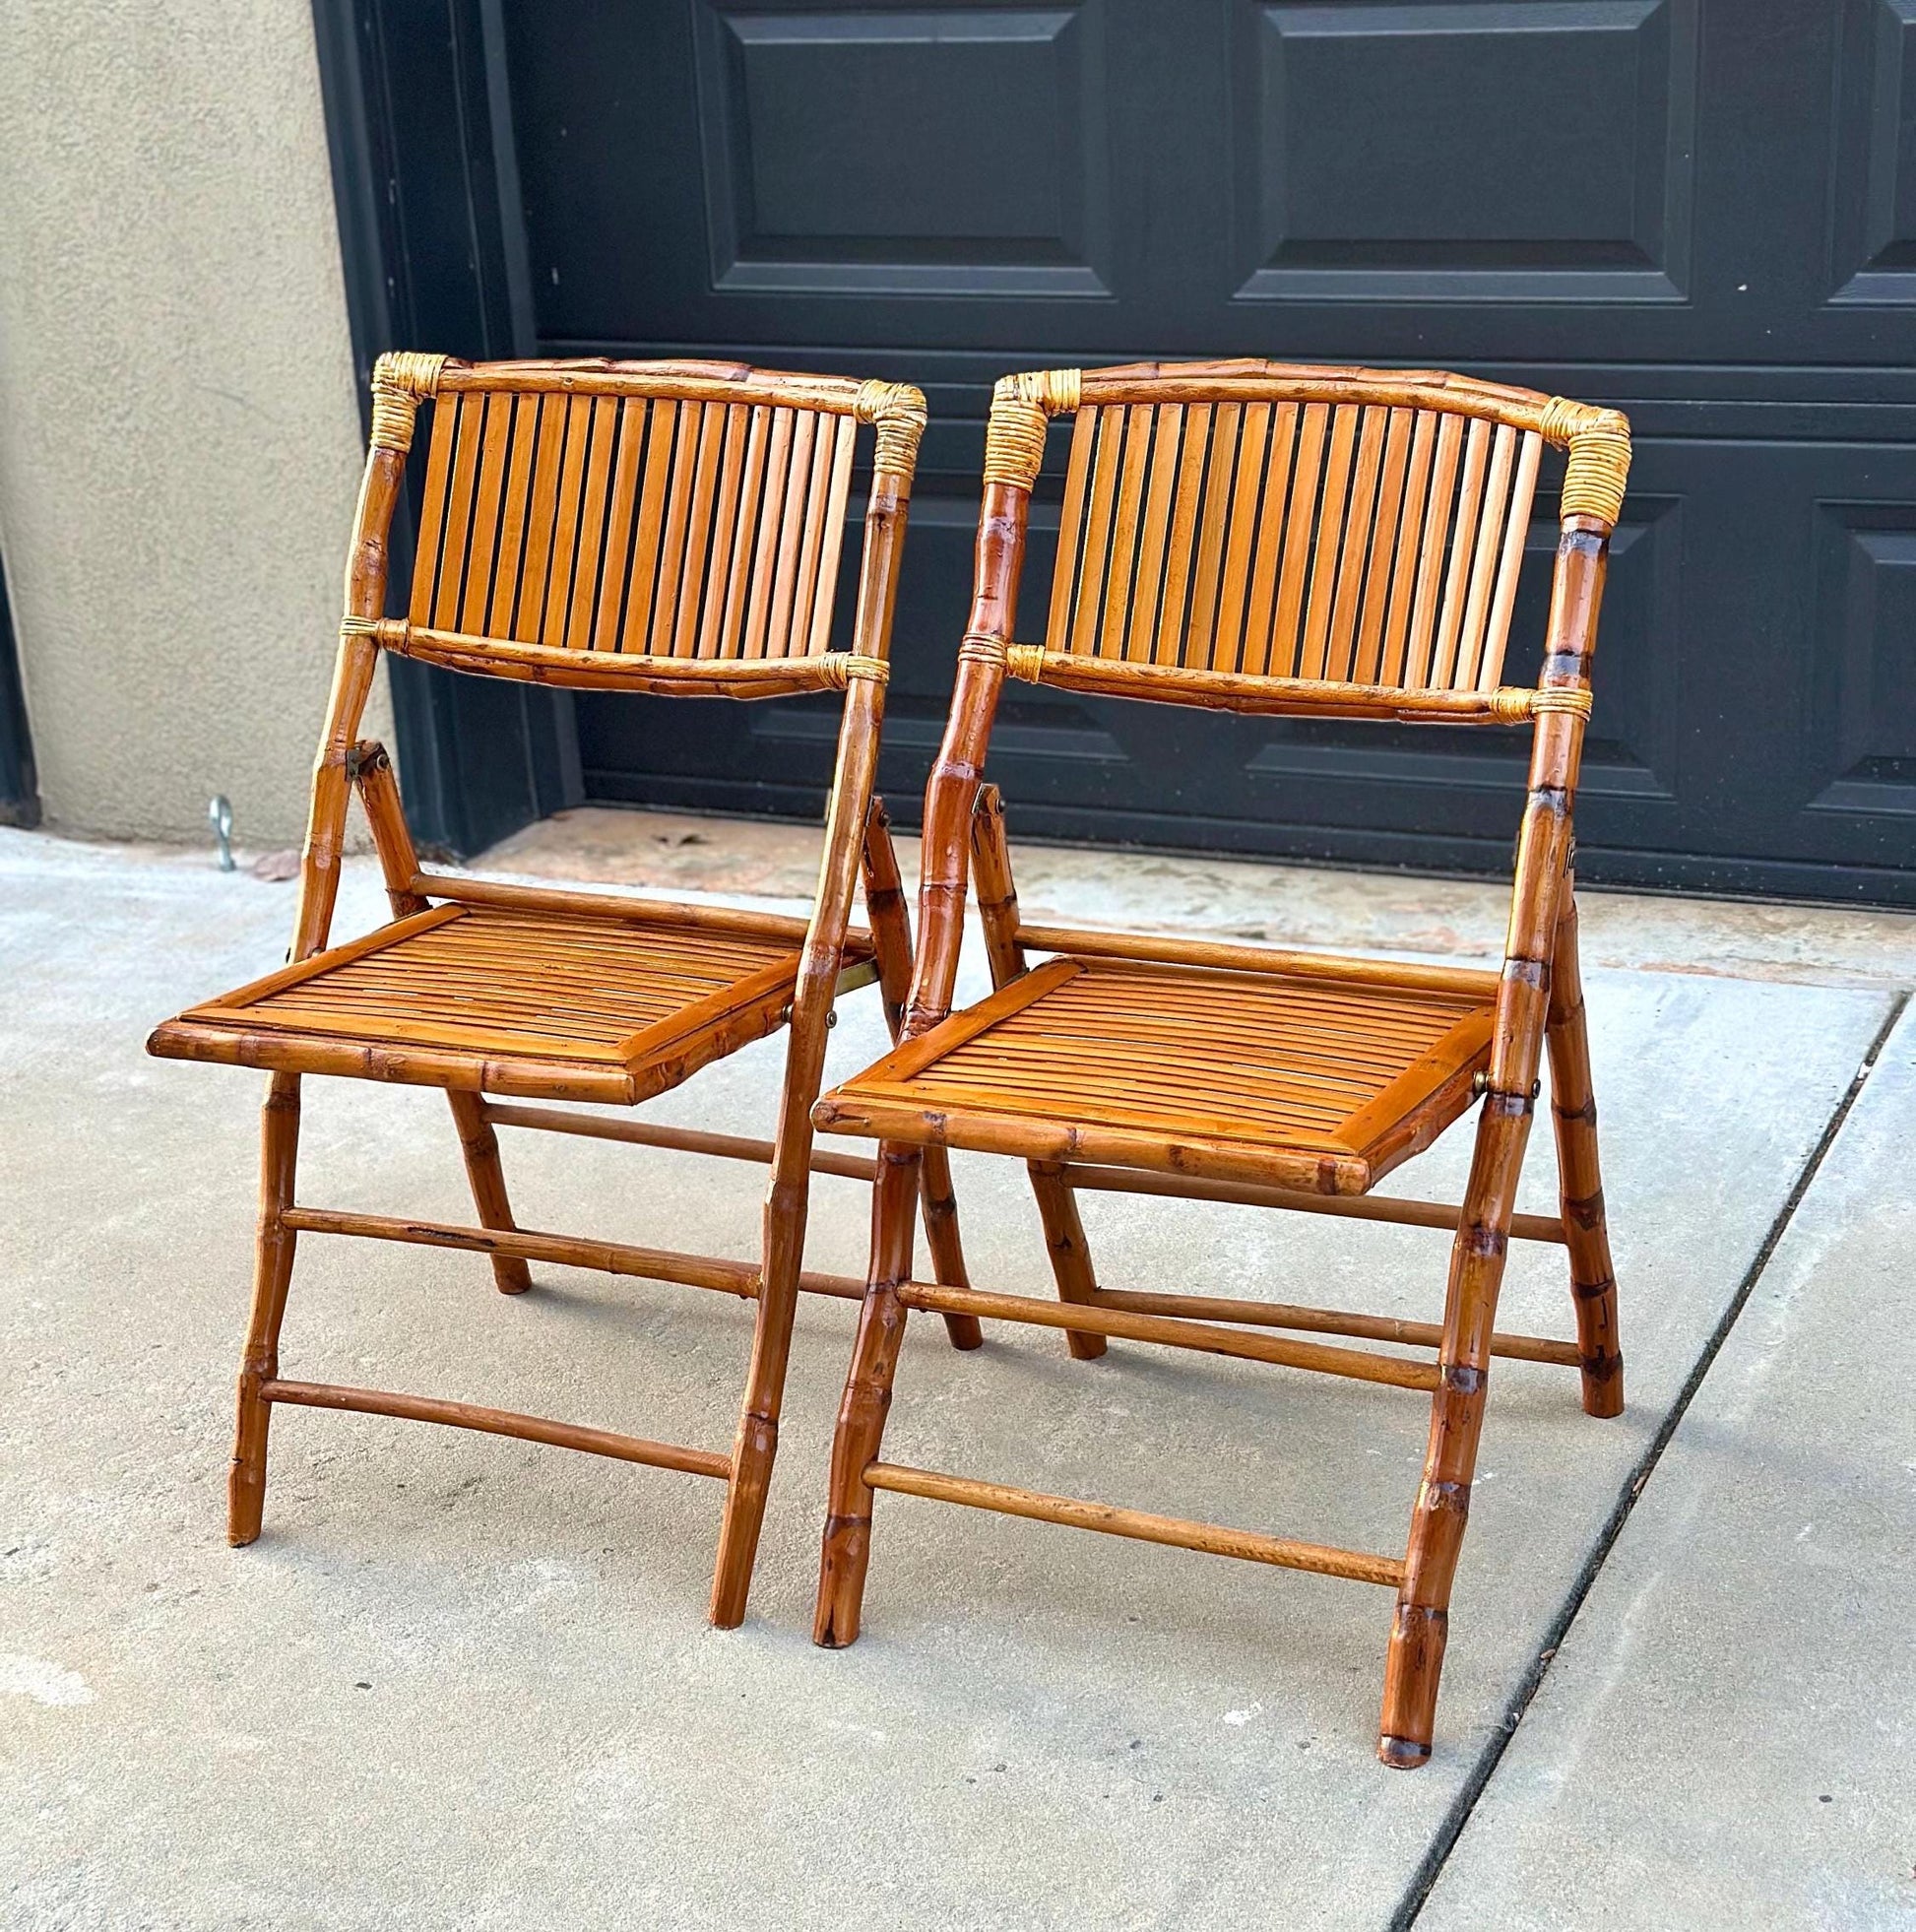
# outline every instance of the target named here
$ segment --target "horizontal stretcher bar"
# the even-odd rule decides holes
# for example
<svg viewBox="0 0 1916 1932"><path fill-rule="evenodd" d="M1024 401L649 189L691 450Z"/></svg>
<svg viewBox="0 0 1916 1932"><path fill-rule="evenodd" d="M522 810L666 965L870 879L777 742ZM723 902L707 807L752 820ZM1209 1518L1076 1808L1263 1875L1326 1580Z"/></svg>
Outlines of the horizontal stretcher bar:
<svg viewBox="0 0 1916 1932"><path fill-rule="evenodd" d="M1209 1523L1160 1515L901 1465L873 1462L862 1472L868 1487L1212 1554L1221 1555L1392 1587L1400 1585L1405 1568L1401 1561L1366 1553L1267 1536Z"/></svg>
<svg viewBox="0 0 1916 1932"><path fill-rule="evenodd" d="M346 1385L275 1380L262 1385L259 1393L266 1401L380 1415L436 1423L575 1449L603 1456L730 1481L731 1458L721 1453L461 1402Z"/></svg>
<svg viewBox="0 0 1916 1932"><path fill-rule="evenodd" d="M1064 1164L1061 1176L1073 1187L1096 1191L1113 1191L1280 1208L1363 1220L1428 1227L1454 1233L1462 1211L1458 1205L1376 1195L1329 1195L1243 1183L1215 1181L1118 1167ZM1563 1221L1558 1217L1515 1213L1508 1231L1511 1238L1565 1245L1568 1238Z"/></svg>
<svg viewBox="0 0 1916 1932"><path fill-rule="evenodd" d="M1186 1295L1098 1290L1093 1305L1141 1314L1328 1333L1432 1348L1441 1345L1441 1324L1301 1306ZM1571 1368L1582 1366L1574 1343L1500 1331L1492 1336L1491 1355Z"/></svg>
<svg viewBox="0 0 1916 1932"><path fill-rule="evenodd" d="M300 1232L346 1235L546 1261L619 1275L666 1281L756 1299L760 1266L753 1262L650 1249L626 1244L520 1230L488 1230L456 1224L294 1206L281 1216L286 1227ZM806 1272L799 1276L800 1291L853 1301L863 1299L864 1283L853 1277Z"/></svg>
<svg viewBox="0 0 1916 1932"><path fill-rule="evenodd" d="M912 1281L899 1285L898 1298L908 1308L1006 1320L1172 1346L1431 1392L1439 1385L1437 1366L1354 1350L1240 1332L1211 1322L1125 1312L1108 1306L1054 1302Z"/></svg>
<svg viewBox="0 0 1916 1932"><path fill-rule="evenodd" d="M694 1152L707 1155L769 1164L776 1150L770 1140L703 1131L572 1111L487 1102L482 1107L483 1118L490 1124ZM810 1171L868 1182L875 1178L875 1163L871 1158L814 1151L809 1159Z"/></svg>

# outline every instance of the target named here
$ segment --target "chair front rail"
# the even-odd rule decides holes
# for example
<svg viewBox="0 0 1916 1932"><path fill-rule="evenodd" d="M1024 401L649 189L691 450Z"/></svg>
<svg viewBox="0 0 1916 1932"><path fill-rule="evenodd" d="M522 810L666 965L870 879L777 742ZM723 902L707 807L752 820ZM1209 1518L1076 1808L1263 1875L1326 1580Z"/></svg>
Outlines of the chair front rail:
<svg viewBox="0 0 1916 1932"><path fill-rule="evenodd" d="M261 1384L258 1397L268 1404L289 1404L423 1421L574 1449L615 1459L725 1480L731 1478L731 1458L720 1453L530 1415L439 1398L338 1385L275 1379Z"/></svg>
<svg viewBox="0 0 1916 1932"><path fill-rule="evenodd" d="M861 1473L869 1488L970 1507L1205 1553L1232 1557L1389 1587L1399 1585L1404 1566L1392 1558L1264 1535L1214 1524L1162 1515L903 1465L873 1461Z"/></svg>

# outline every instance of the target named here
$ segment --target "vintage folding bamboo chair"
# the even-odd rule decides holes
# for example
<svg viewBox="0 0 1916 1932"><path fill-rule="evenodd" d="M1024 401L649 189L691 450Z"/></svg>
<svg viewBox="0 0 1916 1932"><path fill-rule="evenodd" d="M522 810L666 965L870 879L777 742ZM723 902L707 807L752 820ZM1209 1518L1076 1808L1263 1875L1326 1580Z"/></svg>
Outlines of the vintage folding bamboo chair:
<svg viewBox="0 0 1916 1932"><path fill-rule="evenodd" d="M927 789L920 951L902 1045L814 1109L819 1127L880 1138L870 1278L837 1431L814 1637L835 1647L858 1637L874 1490L890 1490L1380 1584L1396 1591L1378 1754L1406 1768L1428 1759L1446 1622L1492 1356L1574 1365L1591 1415L1621 1411L1622 1378L1575 937L1570 822L1607 548L1629 470L1629 426L1619 414L1451 376L1230 362L1025 374L999 383L990 422L972 612L942 750ZM1381 963L1021 923L996 794L979 781L1005 676L1075 691L1266 715L1533 728L1533 745L1502 972ZM1434 1407L1425 1469L1403 1557L1353 1552L895 1465L879 1455L904 1318L921 1309L1063 1328L1074 1357L1101 1355L1110 1336L1192 1348L1429 1392ZM1085 1188L1256 1204L1455 1229L1442 1324L1098 1286L1073 1191ZM1049 1245L1060 1303L911 1280L916 1163L952 1145L1025 1159ZM1503 685L1504 643L1544 444L1568 447L1546 654L1536 689ZM1075 416L1046 643L1011 643L1031 488L1042 467L1049 417ZM1496 1332L1493 1320L1510 1236L1566 1245L1578 1333L1575 1344ZM1371 1190L1481 1100L1475 1155L1461 1207L1378 1197ZM1512 1213L1544 1045L1551 1055L1562 1216ZM970 844L995 994L951 1015ZM1257 1332L1310 1330L1435 1350L1435 1361Z"/></svg>
<svg viewBox="0 0 1916 1932"><path fill-rule="evenodd" d="M911 938L885 820L872 792L896 582L924 404L915 388L697 362L461 362L403 354L378 362L369 455L349 560L336 678L316 770L289 965L160 1026L149 1045L156 1055L269 1068L253 1314L240 1375L229 1537L244 1545L260 1532L270 1413L285 1402L447 1423L718 1478L728 1489L710 1614L727 1627L742 1618L772 1462L797 1292L803 1288L859 1299L862 1282L800 1272L810 1172L870 1177L870 1162L813 1154L810 1123L836 993L879 981L894 1025L910 976ZM810 920L485 881L420 869L385 752L355 736L380 650L476 674L582 689L748 698L845 692L820 878ZM283 1379L277 1346L298 1234L348 1234L485 1253L502 1292L526 1291L535 1259L675 1282L757 1300L742 1410L731 1451L671 1445L447 1400ZM504 1124L770 1163L758 1263L519 1230L508 1202L494 1128ZM300 1077L309 1072L435 1086L447 1092L480 1225L469 1228L295 1204ZM639 1103L791 1022L775 1138L766 1142L521 1104L524 1100ZM358 789L392 901L392 923L327 950L350 790ZM431 428L409 615L386 617L387 539L419 406L431 404ZM827 648L858 426L877 428L852 651ZM948 1190L931 1170L926 1219L943 1275L963 1279ZM847 923L862 861L871 931ZM952 1339L975 1346L977 1322L957 1316Z"/></svg>

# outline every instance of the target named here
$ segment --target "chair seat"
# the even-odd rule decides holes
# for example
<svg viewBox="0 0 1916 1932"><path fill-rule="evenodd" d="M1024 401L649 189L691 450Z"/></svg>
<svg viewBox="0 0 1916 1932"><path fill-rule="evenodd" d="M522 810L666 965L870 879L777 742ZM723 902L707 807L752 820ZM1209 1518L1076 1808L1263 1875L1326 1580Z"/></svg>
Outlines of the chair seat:
<svg viewBox="0 0 1916 1932"><path fill-rule="evenodd" d="M1371 962L1312 960L1309 971L1250 972L1067 955L1053 959L903 1047L819 1101L813 1117L820 1127L1052 1161L1087 1161L1238 1180L1326 1193L1361 1194L1391 1167L1428 1144L1471 1105L1474 1075L1488 1064L1496 999L1489 975L1481 993L1388 982Z"/></svg>
<svg viewBox="0 0 1916 1932"><path fill-rule="evenodd" d="M723 911L583 915L570 911L448 903L412 915L190 1010L159 1027L148 1045L159 1056L540 1097L634 1103L677 1084L700 1066L775 1030L787 1017L799 967L801 927L773 935L750 914L730 927ZM869 968L871 941L861 933L849 938L843 964Z"/></svg>

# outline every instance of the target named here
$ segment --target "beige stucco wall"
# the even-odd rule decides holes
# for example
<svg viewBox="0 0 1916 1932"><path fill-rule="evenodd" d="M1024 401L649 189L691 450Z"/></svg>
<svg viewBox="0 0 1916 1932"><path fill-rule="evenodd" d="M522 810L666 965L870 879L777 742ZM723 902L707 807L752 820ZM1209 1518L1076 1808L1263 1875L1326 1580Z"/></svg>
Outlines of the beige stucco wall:
<svg viewBox="0 0 1916 1932"><path fill-rule="evenodd" d="M343 565L361 450L310 12L304 0L4 0L0 14L0 527L45 814L50 827L117 835L204 838L208 796L230 797L240 843L256 850L296 840L331 669Z"/></svg>

